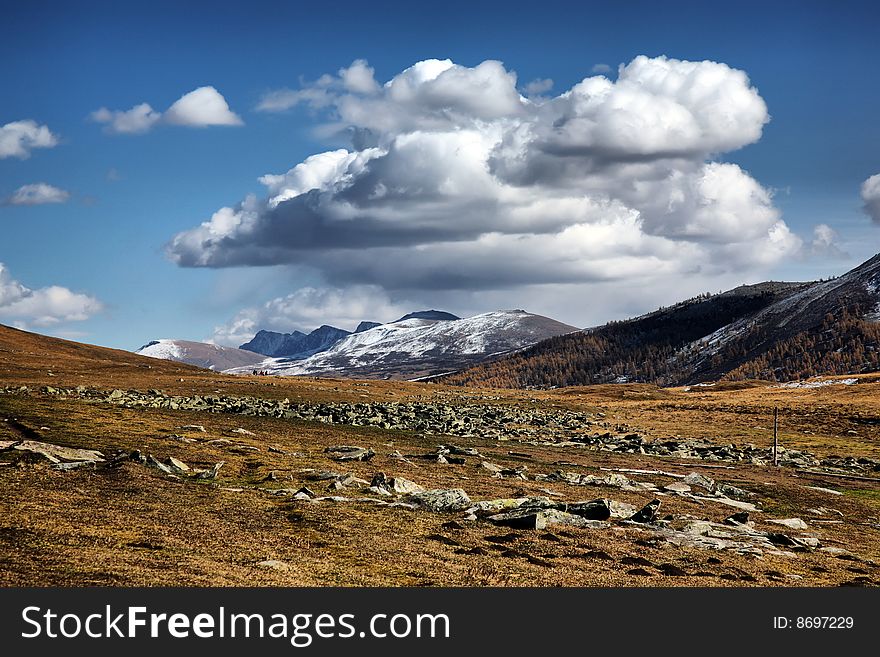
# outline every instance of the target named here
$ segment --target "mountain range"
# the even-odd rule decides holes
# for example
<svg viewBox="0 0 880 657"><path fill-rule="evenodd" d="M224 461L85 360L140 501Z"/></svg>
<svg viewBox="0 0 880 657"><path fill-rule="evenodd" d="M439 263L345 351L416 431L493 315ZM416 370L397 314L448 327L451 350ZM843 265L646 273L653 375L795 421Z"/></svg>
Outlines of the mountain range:
<svg viewBox="0 0 880 657"><path fill-rule="evenodd" d="M554 387L616 382L643 382L669 386L717 380L760 379L786 381L817 375L857 373L880 370L880 254L836 279L807 283L766 283L740 287L721 294L705 295L635 318L549 339L523 350L442 378L443 383L496 387Z"/></svg>
<svg viewBox="0 0 880 657"><path fill-rule="evenodd" d="M181 362L235 374L246 374L257 370L276 375L305 375L374 378L423 378L456 371L510 351L524 348L547 338L578 330L572 326L520 310L491 312L465 319L444 311L426 310L409 313L391 323L361 322L354 332L324 325L307 334L302 332L282 333L262 330L238 349L182 340L160 340L151 342L137 350L137 354Z"/></svg>
<svg viewBox="0 0 880 657"><path fill-rule="evenodd" d="M519 310L490 312L464 319L438 311L411 313L393 322L349 335L328 348L305 359L283 358L267 359L258 368L279 375L324 375L366 378L423 378L456 371L510 351L521 349L550 337L576 331L574 327L549 318ZM228 370L232 373L247 373L247 366Z"/></svg>
<svg viewBox="0 0 880 657"><path fill-rule="evenodd" d="M880 254L838 278L814 282L769 282L742 286L716 295L705 294L635 318L581 330L555 320L519 310L491 312L464 319L438 310L412 312L391 323L362 322L354 333L325 325L307 334L297 331L289 334L261 331L240 349L164 340L148 344L137 352L234 373L248 373L257 368L273 374L407 379L435 377L447 384L498 387L555 387L620 382L644 382L667 386L751 378L786 381L822 374L846 374L880 370Z"/></svg>

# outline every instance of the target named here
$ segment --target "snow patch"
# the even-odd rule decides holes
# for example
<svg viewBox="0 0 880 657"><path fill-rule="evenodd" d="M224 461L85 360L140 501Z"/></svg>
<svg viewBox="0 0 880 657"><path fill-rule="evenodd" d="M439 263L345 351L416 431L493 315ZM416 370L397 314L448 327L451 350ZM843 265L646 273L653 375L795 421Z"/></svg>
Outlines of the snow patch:
<svg viewBox="0 0 880 657"><path fill-rule="evenodd" d="M854 385L858 383L858 378L852 378L828 380L820 378L810 381L797 381L779 384L779 385L773 387L780 388L792 388L803 389L818 388L836 385Z"/></svg>
<svg viewBox="0 0 880 657"><path fill-rule="evenodd" d="M174 340L166 339L160 339L149 343L136 351L137 354L153 358L169 360L177 360L183 358L183 353L180 347L176 344Z"/></svg>

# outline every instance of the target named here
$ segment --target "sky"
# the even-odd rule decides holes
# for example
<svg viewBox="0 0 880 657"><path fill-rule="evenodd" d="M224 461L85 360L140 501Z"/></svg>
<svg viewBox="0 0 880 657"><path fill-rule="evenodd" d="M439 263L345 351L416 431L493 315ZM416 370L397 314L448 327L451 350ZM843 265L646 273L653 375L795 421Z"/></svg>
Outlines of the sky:
<svg viewBox="0 0 880 657"><path fill-rule="evenodd" d="M0 38L0 323L95 344L133 350L155 338L175 338L239 345L259 330L311 330L324 323L351 330L360 320L391 321L413 309L438 308L464 316L505 308L522 308L582 327L633 316L694 295L766 280L809 280L841 274L880 251L880 86L875 82L880 53L876 32L880 8L868 2L689 3L447 2L424 7L404 2L310 3L250 2L105 3L91 2L3 3Z"/></svg>

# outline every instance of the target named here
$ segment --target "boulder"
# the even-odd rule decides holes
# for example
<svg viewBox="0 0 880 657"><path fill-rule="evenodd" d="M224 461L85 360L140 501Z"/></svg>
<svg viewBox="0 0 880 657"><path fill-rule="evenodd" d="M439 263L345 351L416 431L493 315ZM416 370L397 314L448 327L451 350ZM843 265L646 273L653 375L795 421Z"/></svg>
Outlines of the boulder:
<svg viewBox="0 0 880 657"><path fill-rule="evenodd" d="M472 502L465 491L456 487L455 489L433 489L411 494L407 496L406 501L434 512L454 512L466 510L472 506Z"/></svg>
<svg viewBox="0 0 880 657"><path fill-rule="evenodd" d="M654 499L646 505L629 519L634 522L641 523L651 523L656 520L659 509L661 505L661 501L658 499Z"/></svg>
<svg viewBox="0 0 880 657"><path fill-rule="evenodd" d="M591 520L606 520L610 519L612 514L610 501L603 498L597 499L598 500L580 502L568 504L565 510L567 513Z"/></svg>
<svg viewBox="0 0 880 657"><path fill-rule="evenodd" d="M330 455L333 460L341 462L350 461L367 461L374 457L375 453L372 449L355 446L339 445L341 446L332 446L325 448L324 452Z"/></svg>
<svg viewBox="0 0 880 657"><path fill-rule="evenodd" d="M808 525L800 518L789 518L787 519L771 519L767 521L769 522L785 526L791 529L800 530L804 530L808 529Z"/></svg>
<svg viewBox="0 0 880 657"><path fill-rule="evenodd" d="M688 485L702 488L708 492L714 492L715 488L715 481L697 472L693 472L684 477L683 482Z"/></svg>

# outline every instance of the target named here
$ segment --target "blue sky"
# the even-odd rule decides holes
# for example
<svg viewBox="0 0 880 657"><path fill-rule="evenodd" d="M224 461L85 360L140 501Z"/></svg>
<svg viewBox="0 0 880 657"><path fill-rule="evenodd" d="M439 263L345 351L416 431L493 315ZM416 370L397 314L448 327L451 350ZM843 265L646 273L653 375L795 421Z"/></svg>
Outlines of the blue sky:
<svg viewBox="0 0 880 657"><path fill-rule="evenodd" d="M741 2L714 9L707 3L448 3L423 7L407 3L272 3L258 1L245 3L7 3L0 32L0 125L31 119L57 136L56 145L0 160L0 257L10 279L33 291L57 285L98 300L102 309L83 312L89 318L39 321L25 315L3 317L0 297L0 321L127 350L158 337L235 339L252 328L313 328L326 320L391 319L399 309L437 305L462 314L521 306L581 326L648 310L682 293L767 278L806 279L841 273L878 251L880 228L862 211L861 184L880 170L880 87L875 80L880 51L875 31L880 12L872 3ZM538 289L514 275L474 273L474 286L422 283L407 287L388 284L389 274L364 267L340 273L329 255L279 261L232 259L233 266L179 266L164 250L173 236L193 229L222 207L236 207L247 195L268 196L259 176L282 173L314 154L347 146L321 129L334 109L299 104L279 113L255 111L264 95L276 89L301 89L363 58L381 85L422 59L448 59L465 68L496 59L524 85L535 79L553 78L551 98L610 65L609 78L639 55L721 63L747 74L771 116L758 139L707 158L716 163L735 163L772 195L772 204L801 246L762 263L732 261L721 271L688 273L669 264L669 277L658 276L655 290L644 272L608 282L590 277L552 280ZM190 91L210 84L245 125L197 127L159 124L142 134L112 134L89 116L101 107L122 111L145 102L160 113ZM20 187L43 182L70 193L65 203L29 205L9 202ZM830 248L812 248L813 230L822 223L835 231ZM307 287L314 291L270 307L265 306ZM421 277L401 260L401 276ZM503 268L510 252L492 267ZM366 303L352 302L362 292Z"/></svg>

